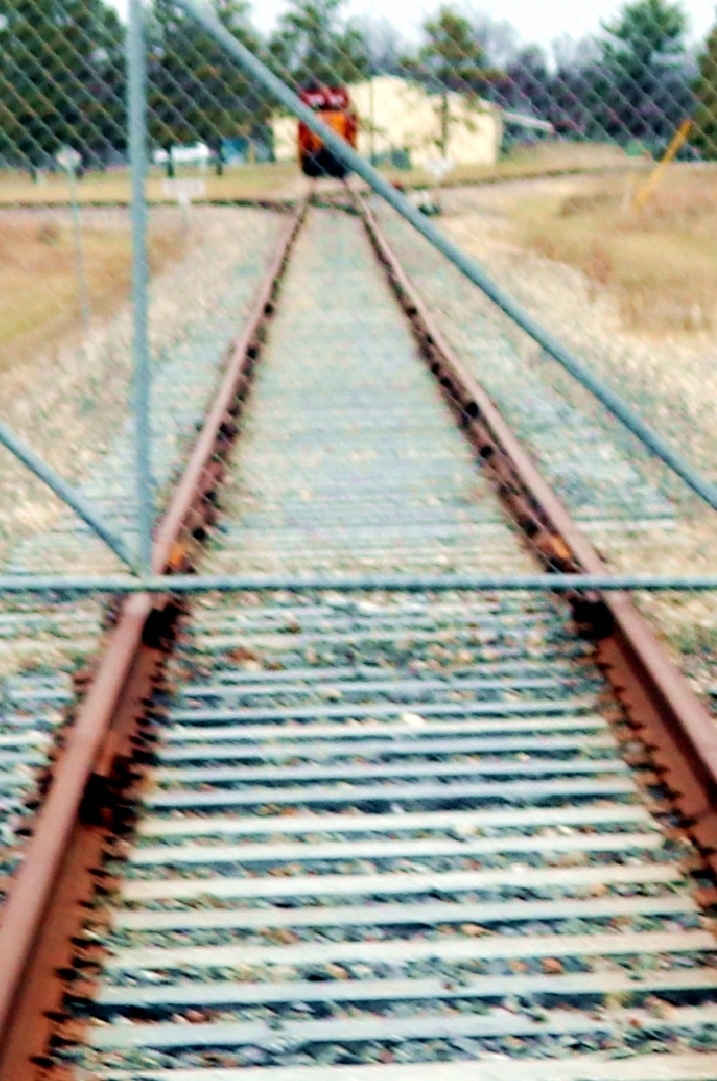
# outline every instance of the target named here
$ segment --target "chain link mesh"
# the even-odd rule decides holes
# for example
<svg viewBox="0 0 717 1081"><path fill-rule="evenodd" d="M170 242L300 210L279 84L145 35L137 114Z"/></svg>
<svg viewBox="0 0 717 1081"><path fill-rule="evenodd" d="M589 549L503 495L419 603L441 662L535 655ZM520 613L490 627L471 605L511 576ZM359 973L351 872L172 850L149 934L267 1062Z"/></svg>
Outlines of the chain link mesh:
<svg viewBox="0 0 717 1081"><path fill-rule="evenodd" d="M332 0L287 0L273 12L235 0L207 0L223 24L292 87L305 93L347 87L360 151L402 188L536 317L581 357L712 480L717 480L714 353L717 294L717 30L712 7L693 0L584 1L569 12L506 5L498 17L484 7L423 1L377 14L373 5ZM129 302L130 238L125 55L126 11L107 0L0 0L0 350L4 390L0 415L65 475L77 480L111 443L113 420L129 413L131 313ZM278 224L213 202L295 198L308 188L297 162L297 124L172 0L146 2L152 350L159 362L216 314L216 298L238 266L248 283L255 283ZM448 337L508 415L563 498L619 570L712 571L713 527L698 504L581 390L391 213L381 211L384 225ZM58 514L37 484L4 456L0 488L6 542ZM708 598L674 602L650 600L679 647L693 641L701 657L717 643Z"/></svg>
<svg viewBox="0 0 717 1081"><path fill-rule="evenodd" d="M476 194L477 208L504 220L513 240L528 253L575 269L586 280L591 297L614 299L626 330L696 332L712 328L715 302L713 228L716 209L710 162L717 157L717 35L700 0L626 0L621 4L587 0L571 13L571 34L549 4L540 20L517 3L498 17L477 6L424 3L390 14L344 0L286 0L271 17L241 0L207 0L223 23L296 90L313 85L348 86L358 121L358 148L430 209L441 209L437 190L499 178L537 178L532 187L492 200ZM126 24L120 0L3 0L0 7L0 196L3 206L66 206L74 188L81 203L125 202L128 194L125 44ZM169 0L146 3L148 46L148 122L153 164L149 198L176 198L164 179L193 177L180 198L296 195L296 121L282 113L206 32ZM9 287L0 321L3 345L12 353L33 347L47 325L106 310L126 274L126 255L113 227L113 241L87 217L82 270L77 240L59 227L60 211L46 218L5 215L6 245L39 286L38 262L50 279L40 319L27 300L19 305ZM547 183L552 173L575 176L567 183ZM665 154L676 161L652 175ZM167 255L158 241L157 263Z"/></svg>

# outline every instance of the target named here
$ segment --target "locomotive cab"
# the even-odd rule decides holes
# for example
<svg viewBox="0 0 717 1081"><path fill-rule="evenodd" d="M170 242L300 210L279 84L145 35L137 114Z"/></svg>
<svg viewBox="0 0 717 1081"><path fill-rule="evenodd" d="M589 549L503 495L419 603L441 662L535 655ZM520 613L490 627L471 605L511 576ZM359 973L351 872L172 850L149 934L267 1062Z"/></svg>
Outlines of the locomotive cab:
<svg viewBox="0 0 717 1081"><path fill-rule="evenodd" d="M301 100L319 115L321 120L350 145L355 148L357 143L357 125L356 116L347 91L344 87L327 87L315 82L300 92ZM306 124L300 122L298 128L298 156L300 168L304 174L313 177L326 176L343 178L348 171L345 165L332 154Z"/></svg>

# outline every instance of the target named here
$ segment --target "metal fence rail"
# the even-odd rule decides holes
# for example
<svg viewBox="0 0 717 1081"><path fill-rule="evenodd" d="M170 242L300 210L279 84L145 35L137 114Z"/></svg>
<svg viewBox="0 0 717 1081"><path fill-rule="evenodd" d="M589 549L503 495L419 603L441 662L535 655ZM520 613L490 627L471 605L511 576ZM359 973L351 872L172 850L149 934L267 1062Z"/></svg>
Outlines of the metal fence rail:
<svg viewBox="0 0 717 1081"><path fill-rule="evenodd" d="M315 591L350 592L354 591L435 592L467 591L482 592L565 592L597 590L607 592L640 591L653 593L708 592L717 591L717 575L654 575L537 573L532 575L483 575L448 573L434 576L382 575L217 575L75 576L0 576L0 594L10 595L44 593L57 595L161 593L187 594L251 592Z"/></svg>

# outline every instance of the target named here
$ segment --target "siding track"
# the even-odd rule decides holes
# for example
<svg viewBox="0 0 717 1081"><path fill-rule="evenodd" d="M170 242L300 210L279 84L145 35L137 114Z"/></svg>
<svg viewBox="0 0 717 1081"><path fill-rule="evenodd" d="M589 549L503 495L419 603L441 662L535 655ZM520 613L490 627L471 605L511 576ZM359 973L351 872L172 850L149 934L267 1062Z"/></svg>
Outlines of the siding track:
<svg viewBox="0 0 717 1081"><path fill-rule="evenodd" d="M127 729L123 782L74 835L58 888L60 899L83 893L67 879L80 850L97 888L76 910L71 964L63 966L50 1042L14 1077L135 1081L491 1081L697 1081L717 1078L717 943L694 890L709 886L708 866L693 846L657 755L640 741L635 718L605 679L594 644L577 635L569 604L546 594L374 591L299 588L300 574L420 573L473 570L520 574L535 567L523 533L551 566L571 568L589 548L561 540L530 491L507 488L500 451L486 452L483 470L419 356L410 325L389 291L360 219L336 209L311 209L295 242L236 449L220 491L221 513L198 561L196 516L172 550L172 567L197 564L207 573L268 571L296 579L296 589L205 597L179 616L176 646L166 660L160 637L149 642L156 674L130 686L143 701L139 727ZM455 377L439 369L443 390L468 430L479 411L460 400ZM578 597L575 611L605 614L602 603ZM510 520L495 494L496 477L515 520ZM413 330L432 354L411 302ZM485 436L470 430L473 443L485 448Z"/></svg>

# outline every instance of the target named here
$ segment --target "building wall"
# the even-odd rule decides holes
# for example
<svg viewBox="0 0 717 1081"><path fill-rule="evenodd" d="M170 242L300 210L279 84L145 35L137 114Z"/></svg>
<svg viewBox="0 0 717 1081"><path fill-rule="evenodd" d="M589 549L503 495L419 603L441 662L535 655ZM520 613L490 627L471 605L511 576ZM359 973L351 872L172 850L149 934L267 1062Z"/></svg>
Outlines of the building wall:
<svg viewBox="0 0 717 1081"><path fill-rule="evenodd" d="M297 160L297 131L298 121L292 117L275 117L270 121L273 134L273 142L274 156L277 161Z"/></svg>
<svg viewBox="0 0 717 1081"><path fill-rule="evenodd" d="M359 114L359 150L366 158L372 155L388 158L406 152L412 166L425 165L440 158L441 116L441 95L428 94L424 89L399 77L381 76L349 87L352 101ZM502 137L502 122L500 112L494 106L480 100L471 104L461 95L450 93L448 97L449 135L446 157L456 164L494 164L498 158ZM278 161L295 159L296 154L296 119L281 117L272 120L275 156Z"/></svg>
<svg viewBox="0 0 717 1081"><path fill-rule="evenodd" d="M421 87L398 77L382 76L350 86L351 97L360 115L359 148L364 155L389 156L397 151L407 151L413 166L425 165L440 157L442 95L429 94ZM502 126L499 110L480 100L469 102L460 94L448 93L448 141L446 157L456 164L494 164L498 158L502 134Z"/></svg>

